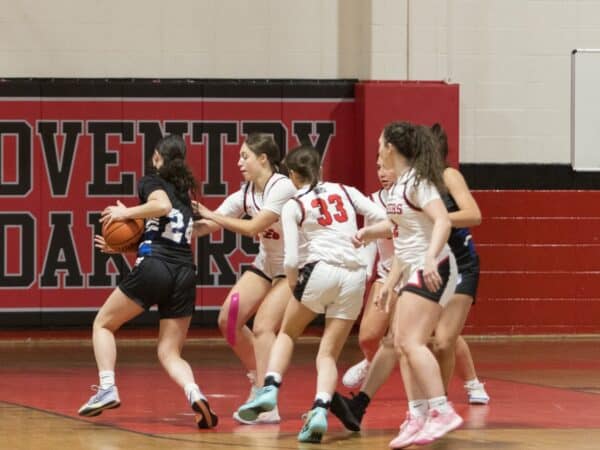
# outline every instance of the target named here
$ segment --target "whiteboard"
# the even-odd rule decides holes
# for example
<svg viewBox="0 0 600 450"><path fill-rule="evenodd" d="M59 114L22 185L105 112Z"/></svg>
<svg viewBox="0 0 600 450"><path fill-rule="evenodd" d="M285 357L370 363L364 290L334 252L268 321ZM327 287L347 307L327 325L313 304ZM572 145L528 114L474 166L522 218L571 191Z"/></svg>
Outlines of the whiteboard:
<svg viewBox="0 0 600 450"><path fill-rule="evenodd" d="M572 51L571 62L571 165L575 171L600 171L600 49L576 49Z"/></svg>

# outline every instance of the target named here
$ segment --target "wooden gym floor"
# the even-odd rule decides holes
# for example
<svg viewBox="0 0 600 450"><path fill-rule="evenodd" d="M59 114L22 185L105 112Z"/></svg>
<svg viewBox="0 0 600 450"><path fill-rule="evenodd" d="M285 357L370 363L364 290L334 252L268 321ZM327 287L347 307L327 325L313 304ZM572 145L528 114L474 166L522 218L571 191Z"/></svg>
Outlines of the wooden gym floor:
<svg viewBox="0 0 600 450"><path fill-rule="evenodd" d="M399 374L395 373L371 403L364 420L362 433L347 433L333 415L329 420L329 430L320 446L297 443L296 435L302 424L301 415L311 406L315 385L314 357L317 343L315 337L307 337L298 345L292 368L285 377L280 397L281 425L243 426L233 421L231 414L246 398L249 388L244 371L221 339L192 338L186 346L184 354L193 366L199 383L220 418L219 427L210 431L196 429L183 394L161 369L155 357L154 340L125 334L119 341L117 380L123 405L118 409L107 411L96 418L84 419L77 416L77 408L91 396L90 385L98 382L89 333L74 334L64 333L56 340L42 334L26 340L25 333L7 338L0 334L0 449L64 449L110 450L129 449L295 449L299 448L344 449L385 449L405 415L405 401ZM468 406L460 380L453 380L449 397L466 420L464 427L423 449L448 450L524 450L543 449L596 450L600 448L600 340L589 339L500 340L471 341L471 347L479 374L492 398L489 406ZM356 340L352 339L346 346L340 364L342 371L360 358Z"/></svg>

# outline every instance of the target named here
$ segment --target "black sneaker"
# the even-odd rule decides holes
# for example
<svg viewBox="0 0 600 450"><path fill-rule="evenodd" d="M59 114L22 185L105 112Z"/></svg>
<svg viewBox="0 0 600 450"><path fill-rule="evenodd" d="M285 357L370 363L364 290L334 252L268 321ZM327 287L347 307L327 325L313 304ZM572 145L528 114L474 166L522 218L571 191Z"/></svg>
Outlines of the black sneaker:
<svg viewBox="0 0 600 450"><path fill-rule="evenodd" d="M355 398L349 399L335 392L332 398L330 406L331 412L339 419L346 429L353 431L360 431L361 426L360 424L365 411L364 409L359 409L353 400Z"/></svg>
<svg viewBox="0 0 600 450"><path fill-rule="evenodd" d="M211 409L207 401L203 399L199 399L192 404L192 408L196 413L195 418L198 428L205 429L211 428L215 427L218 423L218 418L214 412Z"/></svg>

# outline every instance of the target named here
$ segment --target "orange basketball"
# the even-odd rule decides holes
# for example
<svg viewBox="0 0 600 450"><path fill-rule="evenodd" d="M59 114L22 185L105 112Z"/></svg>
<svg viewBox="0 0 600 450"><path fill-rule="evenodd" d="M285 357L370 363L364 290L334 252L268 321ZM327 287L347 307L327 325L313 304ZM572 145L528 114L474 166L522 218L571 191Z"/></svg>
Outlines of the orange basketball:
<svg viewBox="0 0 600 450"><path fill-rule="evenodd" d="M130 250L132 246L136 246L142 236L144 229L144 219L129 219L124 221L114 221L107 226L103 225L102 229L102 233L107 245L115 250L120 251Z"/></svg>

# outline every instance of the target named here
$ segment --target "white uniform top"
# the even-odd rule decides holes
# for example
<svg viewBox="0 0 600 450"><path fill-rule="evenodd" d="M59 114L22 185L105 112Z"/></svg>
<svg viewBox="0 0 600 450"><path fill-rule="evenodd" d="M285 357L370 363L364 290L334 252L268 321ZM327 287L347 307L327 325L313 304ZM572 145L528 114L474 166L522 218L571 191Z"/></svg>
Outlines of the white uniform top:
<svg viewBox="0 0 600 450"><path fill-rule="evenodd" d="M280 216L285 203L296 194L297 190L289 178L281 174L273 173L265 185L263 192L256 192L254 182L247 183L238 191L226 198L216 211L223 215L240 218L246 214L253 218L263 209L269 210ZM274 259L283 259L283 245L281 221L277 219L269 228L259 234L259 253Z"/></svg>
<svg viewBox="0 0 600 450"><path fill-rule="evenodd" d="M397 179L396 183L390 188L386 210L389 218L394 224L394 251L397 258L404 264L412 267L411 271L424 266L425 257L431 241L433 226L433 222L422 210L430 201L441 198L435 186L425 180L421 180L417 186L414 185L415 177L414 170L412 169ZM450 254L450 247L446 243L436 260L441 260Z"/></svg>
<svg viewBox="0 0 600 450"><path fill-rule="evenodd" d="M368 264L351 242L351 238L357 231L356 214L362 214L370 220L376 221L385 220L385 210L371 201L355 188L333 183L319 183L311 190L308 185L300 189L295 197L284 206L282 216L285 240L285 252L284 267L291 269L297 269L301 261L298 254L299 242L305 241L308 245L306 256L303 262L323 261L332 265L352 269L364 267Z"/></svg>
<svg viewBox="0 0 600 450"><path fill-rule="evenodd" d="M390 271L394 254L394 246L392 238L383 238L371 243L367 246L368 257L371 259L368 268L372 268L376 256L378 256L377 271L378 278L384 278L386 274ZM385 211L389 194L387 190L383 189L370 194L370 199L375 203L380 205ZM365 226L368 226L377 223L366 219ZM368 276L371 276L371 270L367 270Z"/></svg>

